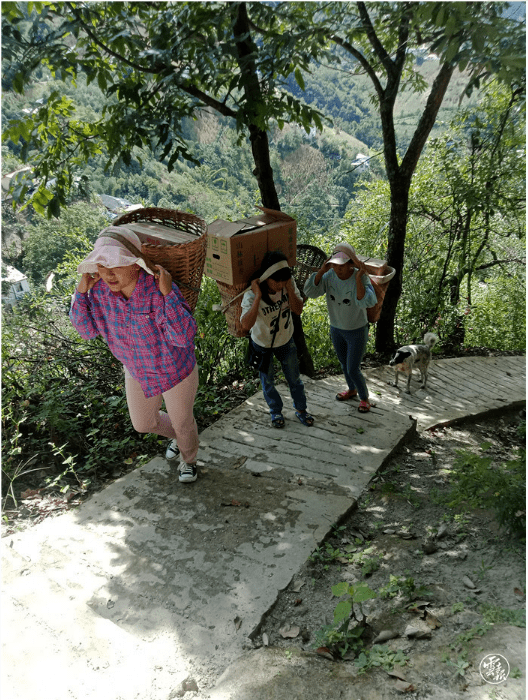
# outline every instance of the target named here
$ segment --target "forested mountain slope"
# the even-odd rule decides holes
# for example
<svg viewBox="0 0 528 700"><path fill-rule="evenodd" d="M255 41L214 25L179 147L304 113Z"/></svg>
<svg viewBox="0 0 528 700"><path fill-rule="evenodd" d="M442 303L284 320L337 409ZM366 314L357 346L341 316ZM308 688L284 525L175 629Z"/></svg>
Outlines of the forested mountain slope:
<svg viewBox="0 0 528 700"><path fill-rule="evenodd" d="M342 216L354 194L354 185L365 178L383 177L383 161L380 156L381 136L379 120L370 98L364 76L353 77L344 70L314 65L302 97L333 120L321 134L313 130L308 134L298 126L287 125L281 130L276 126L270 137L274 173L283 208L296 216L307 217L311 225L320 229ZM188 209L210 221L216 218L232 218L249 212L258 199L249 149L238 143L232 121L206 110L197 113L195 119L185 119L183 132L202 167L194 167L180 160L170 175L164 164L147 152L141 152L141 166L138 161L127 167L121 165L108 174L104 172L105 156L92 160L80 174L88 193L107 194L147 204ZM72 86L52 79L42 70L40 81L23 97L10 92L4 94L2 124L35 108L56 89L76 101L78 118L92 118L102 112L105 100L96 84ZM413 96L401 101L398 122L403 141L407 135L407 119L414 117L424 96ZM2 174L12 171L22 164L15 160L20 149L9 143L3 147ZM463 86L461 80L455 81L446 100L446 114L457 102ZM417 67L426 80L430 78L438 62L434 60ZM372 158L365 167L354 166L358 153ZM298 84L291 80L291 93L301 95Z"/></svg>

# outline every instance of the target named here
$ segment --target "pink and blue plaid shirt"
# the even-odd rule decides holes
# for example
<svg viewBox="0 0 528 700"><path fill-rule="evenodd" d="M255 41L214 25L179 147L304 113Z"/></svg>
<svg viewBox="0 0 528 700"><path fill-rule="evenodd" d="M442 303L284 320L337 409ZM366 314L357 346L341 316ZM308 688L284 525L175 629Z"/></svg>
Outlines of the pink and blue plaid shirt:
<svg viewBox="0 0 528 700"><path fill-rule="evenodd" d="M121 295L115 295L101 279L86 293L75 292L70 311L70 318L75 328L84 339L91 339L101 335L106 341L112 354L124 365L141 386L147 398L158 395L170 389L187 377L192 371L196 363L194 340L197 326L188 306L176 285L172 284L172 290L167 296L163 296L153 276L141 271L134 291L128 300Z"/></svg>

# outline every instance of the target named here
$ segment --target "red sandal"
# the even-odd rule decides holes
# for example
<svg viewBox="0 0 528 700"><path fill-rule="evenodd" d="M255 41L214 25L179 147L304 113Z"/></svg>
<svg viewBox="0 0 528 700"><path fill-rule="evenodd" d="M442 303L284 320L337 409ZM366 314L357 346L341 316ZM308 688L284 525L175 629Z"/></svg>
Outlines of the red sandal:
<svg viewBox="0 0 528 700"><path fill-rule="evenodd" d="M338 393L335 398L339 401L345 401L357 396L357 390L350 390L350 389Z"/></svg>
<svg viewBox="0 0 528 700"><path fill-rule="evenodd" d="M358 411L362 413L366 413L370 411L371 405L372 404L368 401L363 401L363 400L359 402Z"/></svg>

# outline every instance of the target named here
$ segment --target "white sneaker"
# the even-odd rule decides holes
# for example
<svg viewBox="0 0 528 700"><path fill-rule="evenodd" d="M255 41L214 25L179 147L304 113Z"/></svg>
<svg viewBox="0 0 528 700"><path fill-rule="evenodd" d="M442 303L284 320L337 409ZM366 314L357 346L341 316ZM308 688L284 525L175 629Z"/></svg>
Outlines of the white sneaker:
<svg viewBox="0 0 528 700"><path fill-rule="evenodd" d="M179 468L179 481L188 483L193 482L197 480L197 470L195 464L189 464L182 461Z"/></svg>
<svg viewBox="0 0 528 700"><path fill-rule="evenodd" d="M171 460L175 458L179 453L179 450L177 446L177 442L174 438L169 444L166 451L165 456L166 460Z"/></svg>

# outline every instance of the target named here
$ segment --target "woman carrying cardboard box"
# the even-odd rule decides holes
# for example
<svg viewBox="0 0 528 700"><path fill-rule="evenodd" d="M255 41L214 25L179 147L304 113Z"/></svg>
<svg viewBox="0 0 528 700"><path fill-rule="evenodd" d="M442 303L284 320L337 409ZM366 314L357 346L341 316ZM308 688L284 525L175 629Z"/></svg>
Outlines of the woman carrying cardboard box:
<svg viewBox="0 0 528 700"><path fill-rule="evenodd" d="M272 425L276 428L283 428L285 424L284 417L282 413L283 401L275 386L273 367L273 354L280 361L293 401L296 416L303 425L312 426L315 420L307 411L307 402L303 383L300 376L297 351L293 337L293 321L291 317L292 312L300 315L303 308L303 302L288 265L286 256L279 252L268 252L264 258L261 266L251 282L251 290L247 291L242 299L241 324L243 329L250 332L250 365L259 370L261 383L265 399L269 407Z"/></svg>
<svg viewBox="0 0 528 700"><path fill-rule="evenodd" d="M196 458L199 444L197 426L193 414L193 404L198 385L198 371L196 363L194 340L197 326L188 306L168 271L159 265L153 265L142 255L140 240L134 232L122 226L111 226L100 233L92 252L77 268L82 275L72 301L70 317L75 328L83 338L88 339L101 335L112 353L124 366L126 398L133 426L139 432L155 433L171 440L165 456L171 460L180 450L179 482L193 482L197 479ZM167 413L159 411L164 399Z"/></svg>

